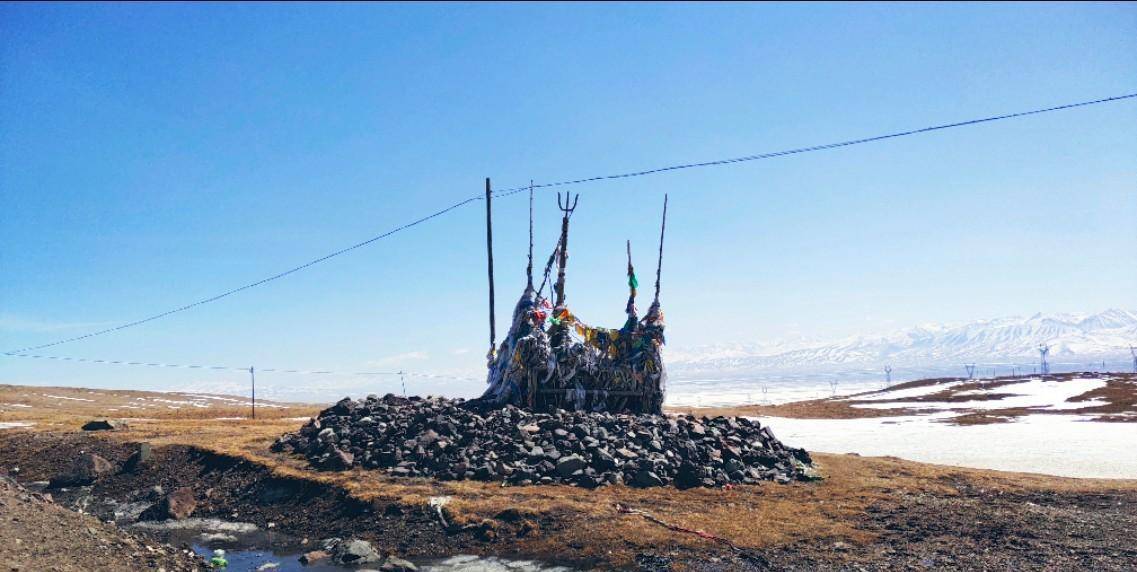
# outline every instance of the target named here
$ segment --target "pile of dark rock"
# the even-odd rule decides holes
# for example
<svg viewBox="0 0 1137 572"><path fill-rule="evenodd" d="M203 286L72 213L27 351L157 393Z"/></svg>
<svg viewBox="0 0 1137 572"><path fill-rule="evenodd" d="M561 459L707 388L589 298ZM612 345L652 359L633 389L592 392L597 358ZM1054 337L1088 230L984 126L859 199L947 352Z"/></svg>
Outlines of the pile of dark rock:
<svg viewBox="0 0 1137 572"><path fill-rule="evenodd" d="M397 397L389 394L355 401L345 398L293 433L282 436L272 450L303 455L316 469L344 470L356 467L387 470L394 476L501 481L519 485L561 483L590 487L621 483L643 487L673 484L680 488L721 486L734 483L752 484L771 480L784 483L812 478L811 460L806 450L787 447L757 421L743 418L611 414L603 412L558 411L548 414L531 412L513 406L478 411L461 400L441 398Z"/></svg>

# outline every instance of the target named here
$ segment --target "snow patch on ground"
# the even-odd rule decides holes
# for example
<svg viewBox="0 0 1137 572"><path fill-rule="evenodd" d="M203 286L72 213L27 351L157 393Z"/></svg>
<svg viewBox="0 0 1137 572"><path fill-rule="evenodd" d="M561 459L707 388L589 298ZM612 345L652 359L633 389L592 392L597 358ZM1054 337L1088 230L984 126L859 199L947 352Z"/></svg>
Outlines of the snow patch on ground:
<svg viewBox="0 0 1137 572"><path fill-rule="evenodd" d="M26 408L32 408L32 406L30 405L18 403L2 403L4 404L0 404L1 405L9 407Z"/></svg>
<svg viewBox="0 0 1137 572"><path fill-rule="evenodd" d="M89 402L93 402L96 400L86 398L82 398L61 396L42 394L45 397L56 399L78 401Z"/></svg>
<svg viewBox="0 0 1137 572"><path fill-rule="evenodd" d="M913 408L947 410L987 410L1028 407L1049 410L1079 409L1083 407L1103 404L1103 402L1068 402L1069 399L1106 386L1106 378L1077 378L1061 381L1030 378L1020 382L979 390L972 390L958 394L967 396L980 395L984 392L1014 394L1001 399L964 401L960 402L911 402L852 404L855 408L878 409ZM924 392L924 395L935 393L952 384L931 386L933 391ZM911 397L897 397L896 399L911 399ZM894 392L899 394L906 390ZM888 396L891 392L883 394Z"/></svg>
<svg viewBox="0 0 1137 572"><path fill-rule="evenodd" d="M845 400L873 401L886 400L900 400L917 398L936 393L958 386L969 381L968 379L938 384L934 384L925 386L902 389L890 390L881 390L873 395L852 397L845 398ZM961 394L970 392L959 392Z"/></svg>
<svg viewBox="0 0 1137 572"><path fill-rule="evenodd" d="M785 443L812 451L835 453L855 452L864 455L879 456L888 455L921 462L976 468L1038 473L1069 477L1137 479L1137 454L1132 453L1137 436L1137 427L1130 423L1092 422L1086 416L1041 414L1025 416L1008 423L962 426L938 422L955 414L947 411L929 415L839 420L817 419L760 418Z"/></svg>
<svg viewBox="0 0 1137 572"><path fill-rule="evenodd" d="M0 430L16 428L30 427L35 423L27 422L0 422Z"/></svg>

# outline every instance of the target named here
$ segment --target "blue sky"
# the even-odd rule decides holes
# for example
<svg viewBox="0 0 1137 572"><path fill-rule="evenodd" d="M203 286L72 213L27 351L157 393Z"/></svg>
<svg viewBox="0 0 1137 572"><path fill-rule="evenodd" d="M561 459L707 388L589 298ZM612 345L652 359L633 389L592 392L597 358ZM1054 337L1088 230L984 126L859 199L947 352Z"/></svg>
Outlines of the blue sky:
<svg viewBox="0 0 1137 572"><path fill-rule="evenodd" d="M897 5L377 5L3 4L0 11L0 341L5 351L138 319L284 270L481 192L485 176L506 187L785 149L1137 91L1137 10L1131 4ZM649 284L663 193L671 197L663 291L672 344L837 336L936 321L1137 306L1137 101L1129 101L793 157L580 186L571 242L568 300L577 313L597 324L622 322L625 239L631 239L643 284ZM57 355L297 368L476 370L486 349L483 204L477 203L275 283L130 330L50 349ZM0 382L162 387L222 381L232 374L67 365L7 359L0 361ZM500 325L524 284L526 201L523 194L494 202ZM554 193L537 193L537 259L546 257L558 231ZM299 377L278 383L323 383Z"/></svg>

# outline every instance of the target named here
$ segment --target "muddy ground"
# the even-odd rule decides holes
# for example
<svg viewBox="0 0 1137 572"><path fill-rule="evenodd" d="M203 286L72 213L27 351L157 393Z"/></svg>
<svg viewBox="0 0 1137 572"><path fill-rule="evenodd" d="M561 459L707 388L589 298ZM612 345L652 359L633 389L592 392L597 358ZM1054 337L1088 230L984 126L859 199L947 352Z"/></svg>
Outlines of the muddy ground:
<svg viewBox="0 0 1137 572"><path fill-rule="evenodd" d="M314 541L333 536L355 536L370 540L383 550L414 558L466 553L515 556L567 563L583 568L662 570L916 570L926 569L1130 570L1137 557L1137 481L1078 480L940 467L885 458L816 455L822 472L829 477L822 482L686 491L608 487L594 491L564 486L504 487L483 483L437 483L423 479L408 482L365 470L329 475L304 469L298 461L267 452L268 439L248 441L243 453L221 452L180 433L155 440L154 461L140 471L105 476L89 490L55 491L56 504L67 505L81 495L122 499L154 485L193 487L199 503L196 515L242 520ZM95 434L67 431L6 430L0 434L0 464L23 482L46 481L69 466L81 452L95 452L118 464L125 461L143 435L154 436L161 428ZM454 495L447 529L425 501L430 495ZM41 549L67 555L67 540L43 537ZM0 546L11 544L20 527L6 525L0 533ZM649 512L656 520L617 511L619 505Z"/></svg>
<svg viewBox="0 0 1137 572"><path fill-rule="evenodd" d="M51 495L31 492L7 477L0 476L0 569L13 572L50 570L60 572L84 572L124 570L164 570L170 572L188 572L202 569L204 562L190 552L161 544L138 534L131 534L88 515L80 514L56 504Z"/></svg>

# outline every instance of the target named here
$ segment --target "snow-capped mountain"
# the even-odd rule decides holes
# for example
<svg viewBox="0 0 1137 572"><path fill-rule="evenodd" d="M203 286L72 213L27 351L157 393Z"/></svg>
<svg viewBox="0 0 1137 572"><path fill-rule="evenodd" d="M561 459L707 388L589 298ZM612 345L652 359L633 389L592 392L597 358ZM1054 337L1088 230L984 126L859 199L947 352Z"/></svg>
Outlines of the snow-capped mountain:
<svg viewBox="0 0 1137 572"><path fill-rule="evenodd" d="M977 321L959 325L925 325L884 335L854 337L832 343L820 343L798 340L783 343L725 344L697 347L667 352L669 367L676 371L741 372L760 370L796 370L843 366L879 366L883 364L902 366L954 365L968 362L991 363L1037 360L1039 344L1049 344L1051 360L1129 359L1129 345L1137 345L1137 311L1112 309L1096 314L1038 314L1028 317L1011 317Z"/></svg>

